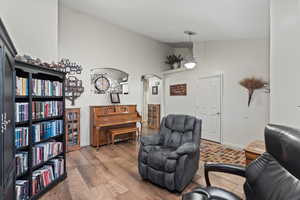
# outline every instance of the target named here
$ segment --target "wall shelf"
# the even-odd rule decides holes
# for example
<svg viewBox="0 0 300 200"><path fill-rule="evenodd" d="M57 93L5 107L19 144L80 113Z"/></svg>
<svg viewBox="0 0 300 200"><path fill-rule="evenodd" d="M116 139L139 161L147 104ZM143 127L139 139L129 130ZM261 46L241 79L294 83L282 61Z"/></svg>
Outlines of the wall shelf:
<svg viewBox="0 0 300 200"><path fill-rule="evenodd" d="M188 68L180 67L182 68L174 69L161 72L163 73L161 74L166 75L176 73L184 72L193 70L196 68L190 69L186 69Z"/></svg>

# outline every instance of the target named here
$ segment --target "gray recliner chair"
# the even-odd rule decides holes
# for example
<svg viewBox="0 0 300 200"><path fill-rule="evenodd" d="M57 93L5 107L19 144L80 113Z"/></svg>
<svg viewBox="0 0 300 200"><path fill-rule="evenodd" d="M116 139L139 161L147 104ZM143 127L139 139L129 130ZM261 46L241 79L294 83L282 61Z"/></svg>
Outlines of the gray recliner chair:
<svg viewBox="0 0 300 200"><path fill-rule="evenodd" d="M162 119L160 130L158 134L147 136L143 136L141 139L141 144L138 159L138 164L139 172L142 178L167 189L173 191L182 192L186 186L190 183L199 167L200 149L201 129L202 121L194 117L183 115L169 115Z"/></svg>

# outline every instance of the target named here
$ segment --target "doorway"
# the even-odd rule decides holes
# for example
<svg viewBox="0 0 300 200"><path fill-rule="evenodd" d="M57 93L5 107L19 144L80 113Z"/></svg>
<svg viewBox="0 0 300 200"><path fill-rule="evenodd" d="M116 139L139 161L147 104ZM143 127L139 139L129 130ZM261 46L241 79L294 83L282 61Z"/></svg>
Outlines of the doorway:
<svg viewBox="0 0 300 200"><path fill-rule="evenodd" d="M142 76L143 88L143 99L142 114L143 126L152 129L158 129L160 124L161 109L162 95L162 79L158 76L154 74L147 74Z"/></svg>
<svg viewBox="0 0 300 200"><path fill-rule="evenodd" d="M218 74L220 75L215 75L203 77L200 77L197 82L197 92L202 95L197 95L196 106L196 116L202 120L202 138L205 139L220 143L222 143L222 130L221 126L222 126L221 122L222 116L222 102L223 74Z"/></svg>

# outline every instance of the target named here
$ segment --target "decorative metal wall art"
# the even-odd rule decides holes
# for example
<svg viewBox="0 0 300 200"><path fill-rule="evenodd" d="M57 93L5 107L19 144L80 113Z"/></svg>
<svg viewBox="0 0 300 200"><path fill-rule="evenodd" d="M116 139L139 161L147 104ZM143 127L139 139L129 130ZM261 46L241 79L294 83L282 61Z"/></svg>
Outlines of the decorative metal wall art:
<svg viewBox="0 0 300 200"><path fill-rule="evenodd" d="M62 60L57 63L53 62L51 64L46 62L42 62L42 60L38 58L34 58L30 56L26 55L20 56L22 55L17 55L16 58L17 60L31 64L36 65L43 67L51 68L51 69L67 73L66 77L65 90L66 99L70 100L72 103L72 105L75 105L75 99L76 99L81 96L84 90L84 88L82 84L82 81L75 77L74 75L78 74L82 74L81 73L83 69L82 66L65 58L61 59Z"/></svg>
<svg viewBox="0 0 300 200"><path fill-rule="evenodd" d="M72 106L76 105L75 104L75 99L76 99L81 96L81 95L84 91L84 88L82 84L82 81L77 78L78 77L72 76L68 76L65 82L65 95L66 99L70 100L72 102Z"/></svg>
<svg viewBox="0 0 300 200"><path fill-rule="evenodd" d="M96 94L116 93L121 94L128 94L128 73L122 71L117 69L111 68L96 68L91 70L91 78L92 92Z"/></svg>

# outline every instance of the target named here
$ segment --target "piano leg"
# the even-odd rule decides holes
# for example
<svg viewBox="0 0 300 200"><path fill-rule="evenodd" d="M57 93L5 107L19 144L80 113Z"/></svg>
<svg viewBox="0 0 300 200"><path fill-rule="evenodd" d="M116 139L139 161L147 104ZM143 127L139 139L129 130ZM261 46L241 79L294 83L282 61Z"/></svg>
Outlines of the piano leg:
<svg viewBox="0 0 300 200"><path fill-rule="evenodd" d="M99 145L100 147L99 141L99 137L101 133L101 128L100 127L96 127L97 132L96 130L97 134L96 132L96 146L98 152L99 150Z"/></svg>

